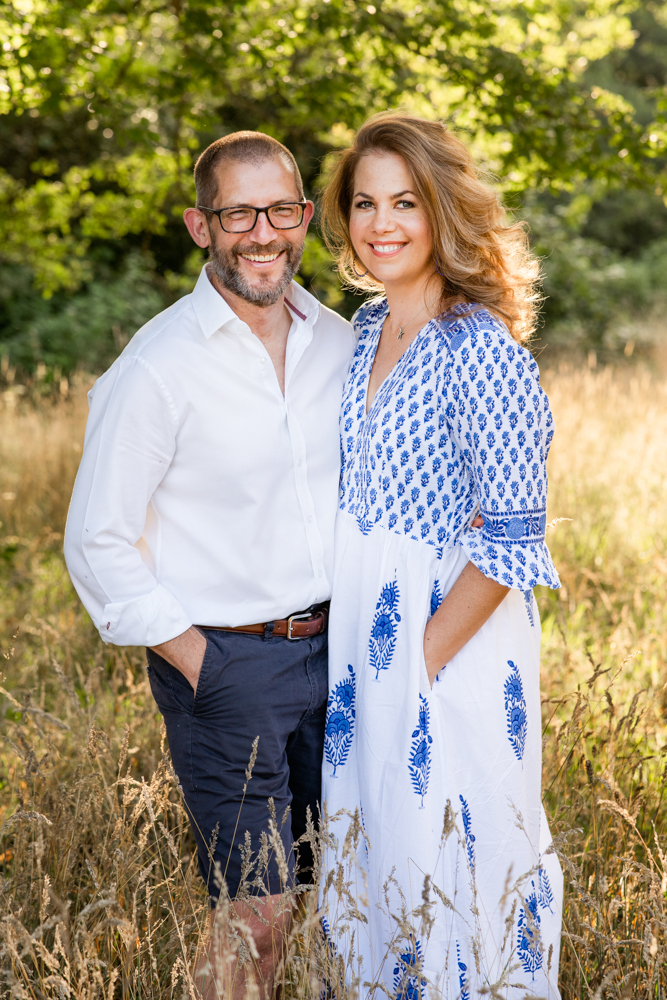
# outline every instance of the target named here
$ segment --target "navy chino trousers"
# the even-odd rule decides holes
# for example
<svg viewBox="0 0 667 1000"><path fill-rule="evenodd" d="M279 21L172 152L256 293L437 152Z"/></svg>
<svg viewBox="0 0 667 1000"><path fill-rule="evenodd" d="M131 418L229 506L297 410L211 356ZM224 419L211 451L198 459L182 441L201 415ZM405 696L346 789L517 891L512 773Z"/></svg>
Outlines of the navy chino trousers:
<svg viewBox="0 0 667 1000"><path fill-rule="evenodd" d="M319 817L322 754L328 685L326 634L292 641L285 638L206 630L207 645L196 694L184 676L156 653L147 649L148 672L153 695L165 722L173 765L181 785L197 843L200 874L207 885L212 905L216 905L222 875L232 899L242 883L242 845L249 834L254 870L243 878L251 894L278 893L284 888L274 851L269 851L268 861L256 868L263 834L268 834L271 798L291 877L307 883L312 877L312 856L307 845L292 846L305 832L308 807L316 827ZM256 759L249 782L246 774L255 738L259 737Z"/></svg>

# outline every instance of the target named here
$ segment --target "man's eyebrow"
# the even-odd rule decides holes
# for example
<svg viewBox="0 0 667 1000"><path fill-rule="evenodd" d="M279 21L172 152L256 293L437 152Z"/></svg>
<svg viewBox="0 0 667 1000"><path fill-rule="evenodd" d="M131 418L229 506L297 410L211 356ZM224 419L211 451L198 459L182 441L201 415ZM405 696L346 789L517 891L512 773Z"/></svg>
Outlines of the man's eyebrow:
<svg viewBox="0 0 667 1000"><path fill-rule="evenodd" d="M398 199L400 197L407 194L411 194L415 196L414 192L408 189L390 196L392 200ZM360 197L364 197L373 200L372 196L369 195L363 192L356 192L354 196L355 198Z"/></svg>

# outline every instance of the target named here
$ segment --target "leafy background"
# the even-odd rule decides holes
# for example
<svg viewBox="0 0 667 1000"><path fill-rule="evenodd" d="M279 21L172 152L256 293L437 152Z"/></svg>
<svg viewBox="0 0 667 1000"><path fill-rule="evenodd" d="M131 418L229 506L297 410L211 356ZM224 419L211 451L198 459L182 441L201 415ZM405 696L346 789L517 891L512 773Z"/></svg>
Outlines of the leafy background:
<svg viewBox="0 0 667 1000"><path fill-rule="evenodd" d="M193 199L192 166L200 150L217 137L240 128L260 129L284 141L296 154L309 195L316 195L327 155L346 143L368 114L399 105L454 123L497 179L515 213L530 221L535 247L544 258L546 302L540 348L585 350L601 357L645 351L663 338L667 235L665 156L667 97L667 4L658 0L482 0L374 0L256 0L220 3L204 0L13 0L0 11L0 342L5 365L52 380L77 370L101 371L145 320L191 288L203 258L190 242L180 216ZM301 279L321 300L349 315L356 301L341 288L315 227L309 236Z"/></svg>

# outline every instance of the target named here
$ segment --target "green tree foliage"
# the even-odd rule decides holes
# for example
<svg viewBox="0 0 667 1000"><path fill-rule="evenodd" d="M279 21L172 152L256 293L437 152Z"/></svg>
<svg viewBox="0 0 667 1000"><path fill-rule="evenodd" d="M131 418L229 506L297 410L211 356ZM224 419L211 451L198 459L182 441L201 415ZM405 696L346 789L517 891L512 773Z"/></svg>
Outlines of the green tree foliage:
<svg viewBox="0 0 667 1000"><path fill-rule="evenodd" d="M609 0L394 0L227 0L12 0L0 13L0 267L4 266L5 296L0 295L0 332L26 364L30 351L49 352L47 319L66 306L64 296L115 280L118 295L134 294L139 256L155 276L163 302L186 288L180 278L193 251L179 217L193 198L192 166L198 152L219 135L241 128L259 129L278 137L295 152L310 194L315 190L322 163L371 112L400 104L429 115L447 117L467 132L476 151L515 193L532 188L564 193L588 185L652 186L666 136L659 78L642 114L618 86L590 85L588 67L631 51L636 41L630 17L637 5ZM333 305L341 297L319 240L310 237L302 277ZM19 328L9 300L24 293L22 281L60 304L40 307L30 335Z"/></svg>

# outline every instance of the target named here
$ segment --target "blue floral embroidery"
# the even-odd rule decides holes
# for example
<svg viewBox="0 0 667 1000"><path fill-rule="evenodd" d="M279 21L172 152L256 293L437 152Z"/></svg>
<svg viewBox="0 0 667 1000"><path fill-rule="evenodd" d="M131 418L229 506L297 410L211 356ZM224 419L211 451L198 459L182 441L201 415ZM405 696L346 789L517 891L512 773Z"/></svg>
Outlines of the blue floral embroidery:
<svg viewBox="0 0 667 1000"><path fill-rule="evenodd" d="M463 963L461 959L459 944L457 940L456 948L457 956L457 962L459 974L459 983L460 989L459 996L459 1000L470 1000L470 993L468 987L469 983L467 973L467 966Z"/></svg>
<svg viewBox="0 0 667 1000"><path fill-rule="evenodd" d="M517 926L518 932L518 941L517 946L518 956L526 973L531 973L534 981L536 971L542 968L543 959L540 929L540 917L538 911L538 902L533 882L533 890L524 901L525 906L520 908Z"/></svg>
<svg viewBox="0 0 667 1000"><path fill-rule="evenodd" d="M534 610L533 591L529 589L523 592L523 594L529 620L531 627L534 627L535 623Z"/></svg>
<svg viewBox="0 0 667 1000"><path fill-rule="evenodd" d="M442 602L442 597L438 579L434 583L433 590L431 595L430 610L430 615L433 616Z"/></svg>
<svg viewBox="0 0 667 1000"><path fill-rule="evenodd" d="M364 305L354 321L359 341L344 391L340 428L342 457L340 508L353 516L364 534L381 528L439 548L460 545L485 574L506 585L524 591L539 583L558 588L559 582L545 542L547 488L546 463L553 434L553 420L534 359L513 340L505 326L481 306L458 306L424 326L376 394L367 414L365 407L368 381L388 306L383 297ZM479 509L485 523L481 529L469 529L471 514Z"/></svg>
<svg viewBox="0 0 667 1000"><path fill-rule="evenodd" d="M462 806L462 818L464 831L466 850L470 872L474 877L475 867L475 853L474 849L475 837L472 832L472 827L470 810L467 802L462 795L458 795Z"/></svg>
<svg viewBox="0 0 667 1000"><path fill-rule="evenodd" d="M375 680L379 679L379 671L388 669L394 652L396 641L397 624L401 621L401 617L397 610L400 595L397 581L384 586L376 606L369 642L371 668L376 670Z"/></svg>
<svg viewBox="0 0 667 1000"><path fill-rule="evenodd" d="M502 517L496 516L485 510L481 511L484 522L483 532L486 537L494 540L509 539L513 541L517 541L525 537L534 539L540 542L544 541L546 526L546 509L523 516L510 516Z"/></svg>
<svg viewBox="0 0 667 1000"><path fill-rule="evenodd" d="M331 777L336 777L337 768L345 764L352 743L355 717L355 675L352 666L348 664L349 677L338 683L330 694L325 723L325 741L324 752L326 760L334 767Z"/></svg>
<svg viewBox="0 0 667 1000"><path fill-rule="evenodd" d="M408 768L415 793L421 797L421 804L420 808L424 808L424 797L427 793L430 774L432 736L429 734L430 716L430 709L427 699L420 694L420 702L417 728L412 732L412 741Z"/></svg>
<svg viewBox="0 0 667 1000"><path fill-rule="evenodd" d="M539 905L543 909L547 909L553 913L552 907L553 901L553 895L548 876L545 868L540 868L538 875L537 897Z"/></svg>
<svg viewBox="0 0 667 1000"><path fill-rule="evenodd" d="M517 665L508 660L511 671L504 684L505 708L507 719L508 739L518 759L522 762L525 747L527 732L527 708L521 679Z"/></svg>
<svg viewBox="0 0 667 1000"><path fill-rule="evenodd" d="M401 954L394 969L394 980L393 984L395 1000L422 1000L427 982L420 975L422 963L422 953L421 944L418 939L411 938L409 942L409 950Z"/></svg>

